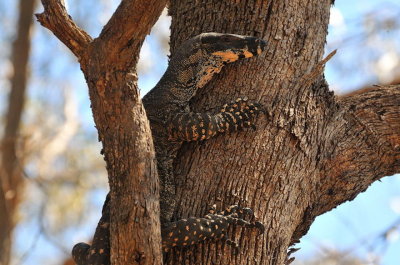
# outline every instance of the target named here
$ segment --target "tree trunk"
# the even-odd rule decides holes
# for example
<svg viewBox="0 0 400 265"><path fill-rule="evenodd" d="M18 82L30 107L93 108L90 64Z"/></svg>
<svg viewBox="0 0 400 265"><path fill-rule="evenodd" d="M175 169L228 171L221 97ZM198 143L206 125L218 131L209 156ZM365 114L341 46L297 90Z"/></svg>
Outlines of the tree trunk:
<svg viewBox="0 0 400 265"><path fill-rule="evenodd" d="M17 154L17 143L19 130L25 99L25 93L28 77L28 62L30 50L30 32L33 25L33 12L36 0L21 0L19 4L19 17L17 27L18 29L16 39L13 44L11 61L13 66L13 74L11 78L11 89L8 102L8 110L6 116L6 122L4 135L2 141L2 150L0 174L0 211L2 214L0 216L0 264L5 265L9 264L10 258L12 240L11 239L12 231L15 225L13 218L18 206L22 187L22 176L20 168L23 164Z"/></svg>
<svg viewBox="0 0 400 265"><path fill-rule="evenodd" d="M212 31L257 36L267 40L266 53L249 61L227 66L217 78L197 94L193 102L194 111L201 111L218 106L239 96L247 96L264 104L270 116L258 122L256 131L249 130L228 135L223 135L201 144L184 144L179 156L175 170L179 185L177 193L178 201L178 218L204 215L211 204L217 203L220 207L237 203L251 207L267 229L266 233L259 237L248 231L236 229L234 233L242 249L237 257L228 246L205 244L197 251L198 246L193 247L193 253L176 251L169 259L169 264L283 264L287 259L287 249L305 234L315 217L354 197L369 186L372 181L400 171L400 113L400 88L380 89L357 98L337 99L329 89L322 75L318 74L326 40L331 1L230 1L226 0L182 1L171 1L169 10L172 17L171 34L172 51L184 40L199 33ZM381 98L378 107L371 107L377 100L377 95ZM365 126L368 115L375 119ZM365 102L362 107L355 102ZM380 116L379 109L385 109Z"/></svg>

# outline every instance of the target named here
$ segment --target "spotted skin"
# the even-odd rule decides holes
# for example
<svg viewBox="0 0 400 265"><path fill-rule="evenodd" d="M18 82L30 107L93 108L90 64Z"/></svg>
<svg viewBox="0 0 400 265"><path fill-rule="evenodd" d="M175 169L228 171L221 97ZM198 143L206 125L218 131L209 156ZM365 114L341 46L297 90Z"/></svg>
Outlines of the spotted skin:
<svg viewBox="0 0 400 265"><path fill-rule="evenodd" d="M228 229L230 225L241 226L245 228L254 228L258 229L261 235L265 230L264 225L259 222L250 222L243 219L248 216L254 219L253 211L249 208L243 208L237 205L232 205L228 207L223 211L216 213L216 205L213 205L208 214L202 218L192 217L163 225L161 233L162 239L162 249L165 254L175 248L184 248L207 240L220 241L230 246L236 251L238 251L238 244L230 239L227 234ZM75 245L72 251L73 258L77 265L86 265L93 264L110 265L110 250L109 239L110 217L109 213L110 209L110 198L108 194L106 201L103 207L103 215L100 221L93 240L94 244L90 245L85 243L79 243Z"/></svg>
<svg viewBox="0 0 400 265"><path fill-rule="evenodd" d="M224 132L232 132L241 128L254 127L255 118L262 106L258 103L251 103L244 100L227 104L224 110L216 114L204 113L195 113L191 111L190 102L200 88L204 87L226 64L256 56L262 53L266 45L265 41L256 37L217 33L203 33L183 42L176 50L171 57L167 70L154 88L144 96L142 101L149 119L156 153L158 172L160 183L160 218L162 224L175 221L174 216L176 201L176 182L173 170L174 161L183 142L205 140Z"/></svg>
<svg viewBox="0 0 400 265"><path fill-rule="evenodd" d="M224 242L237 250L238 246L237 243L228 238L227 233L229 225L236 225L248 228L257 228L261 234L264 232L264 225L259 222L252 223L243 219L243 216L248 215L253 215L252 209L246 208L241 208L236 205L234 205L227 208L226 210L219 213L215 213L215 206L211 209L209 214L202 218L191 217L187 219L182 219L178 221L170 223L162 229L162 247L164 252L167 252L176 247L181 248L196 244L207 240L220 241Z"/></svg>
<svg viewBox="0 0 400 265"><path fill-rule="evenodd" d="M77 265L86 265L87 263L88 256L90 247L91 247L90 245L86 243L80 242L73 247L72 254L73 259Z"/></svg>
<svg viewBox="0 0 400 265"><path fill-rule="evenodd" d="M187 113L180 113L176 115L170 120L167 128L170 141L200 141L209 139L221 133L228 132L232 132L249 127L255 128L254 121L255 117L260 113L264 113L263 107L258 103L252 103L247 100L247 98L238 98L233 102L226 104L221 108L220 112L216 114L204 113L195 113L191 112Z"/></svg>

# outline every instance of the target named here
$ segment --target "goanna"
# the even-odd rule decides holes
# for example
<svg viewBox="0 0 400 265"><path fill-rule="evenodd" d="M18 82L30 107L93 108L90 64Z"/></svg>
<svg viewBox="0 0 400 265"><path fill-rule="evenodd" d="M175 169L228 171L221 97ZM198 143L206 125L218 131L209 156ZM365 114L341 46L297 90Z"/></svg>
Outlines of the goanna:
<svg viewBox="0 0 400 265"><path fill-rule="evenodd" d="M224 65L245 58L256 56L262 52L266 44L263 40L253 37L230 34L212 33L204 33L184 42L171 57L167 70L156 86L142 99L151 127L156 153L158 172L160 180L160 198L163 252L168 252L171 248L192 245L205 240L221 240L232 246L236 247L236 243L228 239L226 233L229 224L239 225L249 228L257 228L262 232L265 228L260 222L251 223L244 220L242 214L251 212L250 208L240 208L234 205L219 213L212 212L203 218L191 218L170 222L175 208L175 181L173 171L173 162L183 142L206 140L220 133L231 132L246 127L254 127L254 119L263 109L261 104L248 102L246 98L239 98L221 107L219 112L213 114L209 113L195 113L190 111L189 103L199 88L203 87L215 74L220 72ZM109 224L110 220L109 211L109 203L110 199L109 194L103 207L103 212L95 233L92 246L85 243L76 244L73 249L73 257L77 264L109 264Z"/></svg>
<svg viewBox="0 0 400 265"><path fill-rule="evenodd" d="M249 58L261 53L266 45L263 40L253 37L230 34L212 33L203 33L185 42L179 47L170 60L168 68L156 86L142 99L151 127L156 153L160 183L161 224L170 222L175 208L175 180L173 170L173 162L183 141L196 141L209 139L219 133L236 130L245 127L253 126L254 117L262 111L262 106L257 103L251 103L244 99L239 99L223 106L217 114L204 113L195 113L190 111L189 101L193 98L199 88L203 87L211 79L213 75L220 72L224 65L245 58Z"/></svg>

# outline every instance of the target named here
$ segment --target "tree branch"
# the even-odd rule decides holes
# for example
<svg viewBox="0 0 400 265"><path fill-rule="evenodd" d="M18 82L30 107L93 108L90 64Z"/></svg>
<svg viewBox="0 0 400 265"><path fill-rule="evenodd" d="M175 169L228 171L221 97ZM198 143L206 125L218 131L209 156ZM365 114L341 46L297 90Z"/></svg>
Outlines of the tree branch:
<svg viewBox="0 0 400 265"><path fill-rule="evenodd" d="M72 19L68 14L65 7L63 0L41 0L44 7L44 12L40 14L36 14L36 16L41 25L47 28L73 52L76 57L81 58L85 49L92 39L85 31L77 26Z"/></svg>
<svg viewBox="0 0 400 265"><path fill-rule="evenodd" d="M136 49L130 49L130 47L140 47L145 38L146 35L150 33L151 28L155 24L167 2L166 0L150 0L146 1L138 0L123 0L100 34L99 38L102 42L103 48L107 55L106 59L110 62L117 63L124 67L132 61L132 58L138 56Z"/></svg>
<svg viewBox="0 0 400 265"><path fill-rule="evenodd" d="M67 45L79 59L80 65L88 84L92 110L95 123L99 133L99 138L103 145L104 158L107 164L110 187L110 234L111 254L110 258L112 264L161 264L161 241L159 215L159 193L158 180L153 146L149 124L139 96L136 73L134 68L137 63L141 46L146 35L161 13L166 1L149 0L151 1L123 0L115 13L99 37L93 40L82 30L78 28L67 14L64 6L60 0L41 0L46 11L37 17L42 24L49 28L63 43ZM101 238L95 236L93 246L101 245Z"/></svg>
<svg viewBox="0 0 400 265"><path fill-rule="evenodd" d="M324 204L319 206L318 212L326 212L344 201L351 200L375 181L383 177L400 172L400 85L376 87L358 91L339 99L340 108L327 130L327 136L324 148L328 156L323 162L323 172L320 189L323 193L318 201Z"/></svg>
<svg viewBox="0 0 400 265"><path fill-rule="evenodd" d="M364 90L359 93L354 93L344 98L342 102L350 108L354 110L354 116L370 134L374 135L377 139L388 143L392 150L395 151L400 152L400 84L396 85L386 86L376 86L372 88Z"/></svg>

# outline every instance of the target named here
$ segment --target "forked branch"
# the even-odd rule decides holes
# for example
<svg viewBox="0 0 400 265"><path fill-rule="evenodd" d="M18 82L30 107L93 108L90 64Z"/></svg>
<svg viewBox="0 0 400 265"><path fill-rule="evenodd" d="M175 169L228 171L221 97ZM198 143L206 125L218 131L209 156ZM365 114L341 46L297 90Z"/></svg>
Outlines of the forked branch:
<svg viewBox="0 0 400 265"><path fill-rule="evenodd" d="M36 16L41 25L47 28L75 54L79 60L81 58L85 49L92 39L85 31L77 26L67 12L63 0L41 0L44 7L44 12L40 14L36 14Z"/></svg>
<svg viewBox="0 0 400 265"><path fill-rule="evenodd" d="M99 37L102 43L103 50L107 55L105 58L115 67L119 68L128 66L134 57L138 57L138 52L147 34L149 34L152 27L159 17L167 2L166 0L149 0L145 1L139 0L123 0L120 4L115 12L103 29ZM122 65L120 67L116 64Z"/></svg>

